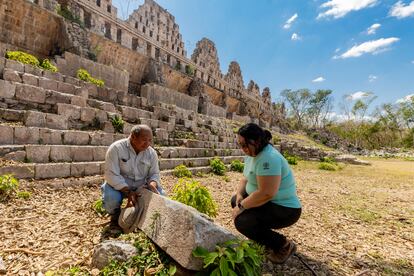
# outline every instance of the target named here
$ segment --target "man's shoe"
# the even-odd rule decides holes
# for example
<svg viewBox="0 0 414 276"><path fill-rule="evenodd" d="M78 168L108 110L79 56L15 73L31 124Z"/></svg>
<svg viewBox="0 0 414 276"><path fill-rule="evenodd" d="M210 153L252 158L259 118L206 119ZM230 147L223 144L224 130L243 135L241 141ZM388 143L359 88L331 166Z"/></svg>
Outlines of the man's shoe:
<svg viewBox="0 0 414 276"><path fill-rule="evenodd" d="M286 262L289 258L291 256L296 252L296 245L291 241L287 241L283 248L277 251L272 250L271 249L269 254L267 254L267 258L272 262L276 264L282 264Z"/></svg>

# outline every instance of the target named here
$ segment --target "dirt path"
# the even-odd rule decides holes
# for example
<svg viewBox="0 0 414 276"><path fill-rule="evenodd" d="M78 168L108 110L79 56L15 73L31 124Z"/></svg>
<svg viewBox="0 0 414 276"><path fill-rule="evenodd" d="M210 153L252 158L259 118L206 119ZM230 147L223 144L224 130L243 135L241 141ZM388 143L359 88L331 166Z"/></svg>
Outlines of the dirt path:
<svg viewBox="0 0 414 276"><path fill-rule="evenodd" d="M299 255L320 275L414 275L414 205L411 201L414 197L414 162L391 160L374 160L372 166L366 167L347 165L342 171L332 172L317 170L317 163L302 162L293 169L298 183L298 191L304 207L303 215L299 222L283 232L298 244ZM92 203L100 196L99 186L95 184L80 186L76 188L52 189L44 187L48 184L56 184L57 181L36 182L35 188L31 188L33 196L28 200L14 200L0 206L0 253L6 265L9 275L29 275L33 272L52 270L76 265L85 267L89 264L94 245L100 242L103 224L109 220L97 216L91 208ZM227 172L227 178L212 176L196 179L208 186L219 206L219 215L215 220L232 231L236 231L231 220L229 201L241 174ZM269 263L265 264L265 273L272 275L311 275L309 270L295 257L282 266L273 266ZM175 177L163 177L164 186L167 191L171 190L176 181ZM16 248L26 248L29 252L16 252ZM97 183L96 179L92 179L90 183Z"/></svg>

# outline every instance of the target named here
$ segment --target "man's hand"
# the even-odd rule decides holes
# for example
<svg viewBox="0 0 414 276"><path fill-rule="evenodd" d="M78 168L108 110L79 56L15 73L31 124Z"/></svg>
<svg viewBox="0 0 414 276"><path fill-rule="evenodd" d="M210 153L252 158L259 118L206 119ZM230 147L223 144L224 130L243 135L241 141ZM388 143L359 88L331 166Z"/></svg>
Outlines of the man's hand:
<svg viewBox="0 0 414 276"><path fill-rule="evenodd" d="M120 190L120 191L126 195L128 199L127 198L127 203L126 208L130 207L135 206L136 203L138 199L141 195L139 191L131 191L128 187L124 187L124 188Z"/></svg>
<svg viewBox="0 0 414 276"><path fill-rule="evenodd" d="M147 184L148 189L152 191L154 193L159 194L159 191L157 189L157 183L154 181L152 181Z"/></svg>

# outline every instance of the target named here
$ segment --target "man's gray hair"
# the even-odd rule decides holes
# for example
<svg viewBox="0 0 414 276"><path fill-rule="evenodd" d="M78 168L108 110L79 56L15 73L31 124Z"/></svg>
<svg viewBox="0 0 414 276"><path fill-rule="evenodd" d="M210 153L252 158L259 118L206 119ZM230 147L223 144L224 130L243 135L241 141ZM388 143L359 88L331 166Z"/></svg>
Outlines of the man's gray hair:
<svg viewBox="0 0 414 276"><path fill-rule="evenodd" d="M141 131L150 131L148 132L152 133L152 131L150 127L146 125L142 124L138 125L137 125L132 128L130 134L132 136L138 137L140 135Z"/></svg>

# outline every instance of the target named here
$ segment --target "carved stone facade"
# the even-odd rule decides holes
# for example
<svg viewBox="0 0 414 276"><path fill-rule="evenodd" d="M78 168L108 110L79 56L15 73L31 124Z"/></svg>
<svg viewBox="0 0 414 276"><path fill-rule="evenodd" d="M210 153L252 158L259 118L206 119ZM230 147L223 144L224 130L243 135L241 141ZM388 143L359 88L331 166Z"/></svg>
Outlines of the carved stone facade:
<svg viewBox="0 0 414 276"><path fill-rule="evenodd" d="M235 89L239 91L241 91L245 89L242 75L241 71L240 66L236 61L232 61L229 66L228 72L225 76L224 79Z"/></svg>
<svg viewBox="0 0 414 276"><path fill-rule="evenodd" d="M214 43L210 40L206 38L201 39L203 40L198 41L195 49L191 57L193 62L200 67L205 69L208 74L208 78L207 83L209 83L211 77L219 80L223 78L223 76L220 70L220 66L216 48ZM204 73L202 73L200 78L204 79Z"/></svg>

